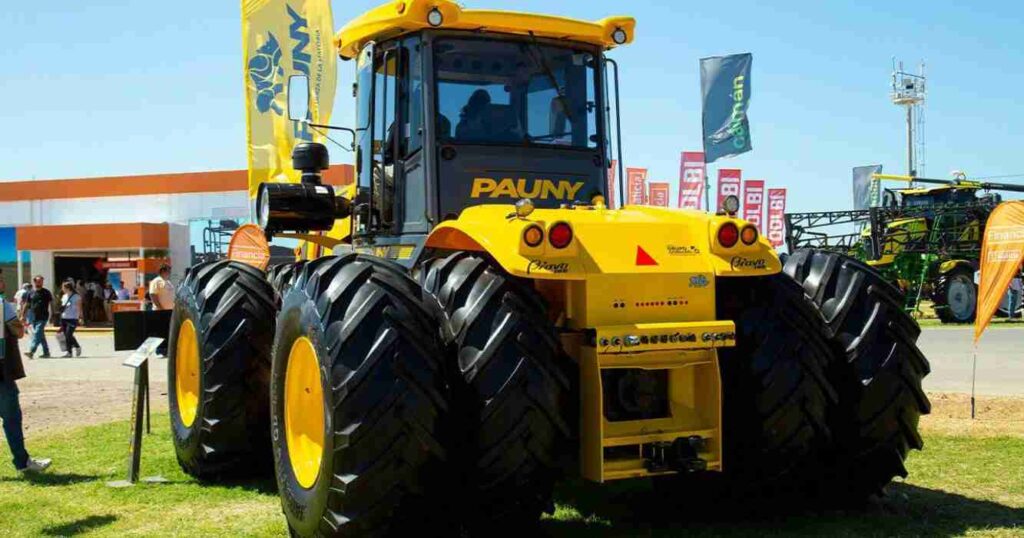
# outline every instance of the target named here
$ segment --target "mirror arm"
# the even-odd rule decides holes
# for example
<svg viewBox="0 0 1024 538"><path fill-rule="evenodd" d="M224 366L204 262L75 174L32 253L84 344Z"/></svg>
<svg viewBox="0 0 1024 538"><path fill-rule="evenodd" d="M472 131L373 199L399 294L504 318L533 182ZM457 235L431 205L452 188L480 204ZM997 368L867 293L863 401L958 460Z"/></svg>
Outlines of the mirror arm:
<svg viewBox="0 0 1024 538"><path fill-rule="evenodd" d="M324 124L318 124L310 122L307 120L303 120L303 122L312 127L323 129L331 130L335 130L347 132L352 135L352 148L356 147L355 146L356 134L355 130L350 128L337 126L333 126Z"/></svg>

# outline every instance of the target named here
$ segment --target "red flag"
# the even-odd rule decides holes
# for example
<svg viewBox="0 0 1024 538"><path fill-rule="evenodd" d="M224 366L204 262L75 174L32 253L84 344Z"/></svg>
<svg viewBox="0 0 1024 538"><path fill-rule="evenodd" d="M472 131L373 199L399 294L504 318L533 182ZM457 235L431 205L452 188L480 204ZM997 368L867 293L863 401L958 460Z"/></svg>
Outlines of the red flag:
<svg viewBox="0 0 1024 538"><path fill-rule="evenodd" d="M763 218L764 180L745 180L743 187L743 218L753 224L760 230L762 230Z"/></svg>
<svg viewBox="0 0 1024 538"><path fill-rule="evenodd" d="M646 184L647 168L626 168L627 184L627 205L642 205L646 202L645 198L646 192Z"/></svg>
<svg viewBox="0 0 1024 538"><path fill-rule="evenodd" d="M648 204L652 206L665 207L669 207L669 197L670 185L666 182L653 182L649 184L649 191Z"/></svg>
<svg viewBox="0 0 1024 538"><path fill-rule="evenodd" d="M617 184L616 180L617 174L617 161L613 159L611 162L611 167L608 169L607 178L608 189L607 190L608 194L606 200L606 206L609 208L615 208L615 194L617 191Z"/></svg>
<svg viewBox="0 0 1024 538"><path fill-rule="evenodd" d="M767 236L769 240L774 247L781 247L785 242L785 221L786 189L768 189L768 205Z"/></svg>
<svg viewBox="0 0 1024 538"><path fill-rule="evenodd" d="M740 194L741 174L741 169L718 169L718 180L717 203L715 210L720 209L725 198L730 195L739 198Z"/></svg>
<svg viewBox="0 0 1024 538"><path fill-rule="evenodd" d="M682 152L680 171L678 202L678 207L685 209L701 209L701 199L705 185L706 171L703 152Z"/></svg>

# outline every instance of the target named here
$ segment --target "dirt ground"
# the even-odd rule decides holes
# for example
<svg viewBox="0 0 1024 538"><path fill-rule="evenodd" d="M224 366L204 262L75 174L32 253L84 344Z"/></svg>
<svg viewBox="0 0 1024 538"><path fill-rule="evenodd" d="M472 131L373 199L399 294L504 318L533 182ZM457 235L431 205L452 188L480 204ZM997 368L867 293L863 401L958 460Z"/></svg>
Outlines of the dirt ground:
<svg viewBox="0 0 1024 538"><path fill-rule="evenodd" d="M77 426L105 423L130 418L133 370L121 364L131 352L113 352L110 334L83 334L80 339L84 349L83 357L74 359L38 359L25 361L28 377L20 382L22 405L25 414L24 427L29 437ZM1024 436L1024 396L978 396L976 403L976 416L973 421L970 416L970 398L967 394L934 391L928 393L932 404L932 414L921 418L921 430L926 435L930 432L954 435L997 436ZM150 391L153 411L159 412L167 410L166 359L153 358L150 367ZM26 349L27 341L22 340L22 348Z"/></svg>
<svg viewBox="0 0 1024 538"><path fill-rule="evenodd" d="M1005 397L977 396L975 404L975 419L971 418L970 396L966 394L952 393L930 393L929 397L932 405L932 413L921 418L921 430L925 436L930 432L952 435L968 435L976 437L996 437L1001 436L1024 437L1024 397Z"/></svg>
<svg viewBox="0 0 1024 538"><path fill-rule="evenodd" d="M18 382L24 417L23 421L26 434L29 438L45 433L75 427L129 419L131 415L131 400L133 381L133 369L121 365L131 352L114 352L111 334L81 334L78 338L83 348L82 358L66 359L59 358L24 360L27 377ZM150 391L152 412L164 411L167 407L166 382L166 360L157 358L152 360L150 366ZM51 336L49 342L53 354L56 343ZM28 347L27 338L20 342L23 351Z"/></svg>

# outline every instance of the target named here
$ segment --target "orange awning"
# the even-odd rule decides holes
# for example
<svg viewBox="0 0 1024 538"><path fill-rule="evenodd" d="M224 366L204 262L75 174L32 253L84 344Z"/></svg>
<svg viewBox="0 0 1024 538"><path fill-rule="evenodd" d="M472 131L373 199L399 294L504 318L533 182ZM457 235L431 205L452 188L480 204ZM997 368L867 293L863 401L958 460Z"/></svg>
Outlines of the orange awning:
<svg viewBox="0 0 1024 538"><path fill-rule="evenodd" d="M58 250L147 249L167 249L169 244L167 223L114 223L109 224L58 225L42 226L24 226L16 228L16 248L23 251L34 250Z"/></svg>

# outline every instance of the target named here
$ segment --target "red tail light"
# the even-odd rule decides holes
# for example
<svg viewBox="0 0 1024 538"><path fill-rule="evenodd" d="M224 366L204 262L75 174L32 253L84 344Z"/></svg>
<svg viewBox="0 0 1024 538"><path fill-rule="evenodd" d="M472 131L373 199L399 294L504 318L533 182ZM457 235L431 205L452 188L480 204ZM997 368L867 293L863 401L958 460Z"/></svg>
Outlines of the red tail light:
<svg viewBox="0 0 1024 538"><path fill-rule="evenodd" d="M736 244L739 239L739 230L736 225L730 222L727 222L719 227L717 235L718 241L723 247L730 248L736 245Z"/></svg>
<svg viewBox="0 0 1024 538"><path fill-rule="evenodd" d="M567 247L571 242L573 238L573 233L571 228L566 222L560 222L553 225L550 229L548 235L549 242L554 248L561 249Z"/></svg>

